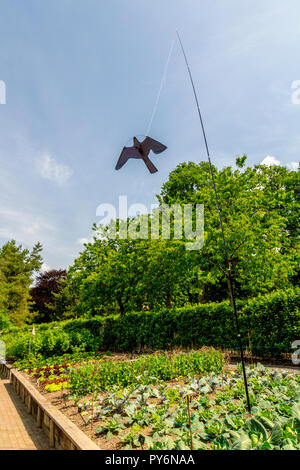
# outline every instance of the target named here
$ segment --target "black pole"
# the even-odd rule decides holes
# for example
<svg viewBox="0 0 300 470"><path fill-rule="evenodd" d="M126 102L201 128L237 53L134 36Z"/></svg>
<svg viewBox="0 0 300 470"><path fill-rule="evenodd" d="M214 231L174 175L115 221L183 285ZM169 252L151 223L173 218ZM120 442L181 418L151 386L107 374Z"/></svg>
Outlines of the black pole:
<svg viewBox="0 0 300 470"><path fill-rule="evenodd" d="M182 50L192 86L196 102L201 125L203 135L208 159L210 167L210 169L213 185L216 201L219 217L220 225L222 234L227 270L227 280L230 302L233 309L235 320L237 333L237 337L240 351L243 373L244 383L246 395L247 403L247 407L250 414L251 408L248 390L248 386L245 365L244 356L241 338L238 316L233 285L232 279L231 268L223 226L222 217L220 209L219 202L218 198L210 155L205 131L201 112L192 76L185 52L181 39L179 35L178 31L176 31Z"/></svg>

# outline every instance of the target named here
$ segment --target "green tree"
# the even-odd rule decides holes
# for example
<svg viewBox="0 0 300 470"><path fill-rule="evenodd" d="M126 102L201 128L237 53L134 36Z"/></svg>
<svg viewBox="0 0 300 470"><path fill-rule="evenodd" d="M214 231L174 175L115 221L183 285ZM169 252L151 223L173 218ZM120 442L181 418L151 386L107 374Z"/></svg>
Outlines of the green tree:
<svg viewBox="0 0 300 470"><path fill-rule="evenodd" d="M299 172L295 172L282 167L269 167L262 165L244 169L246 157L237 160L238 169L234 170L229 166L221 170L213 169L222 215L229 256L236 287L240 296L252 296L288 285L297 274L297 265L299 261ZM205 212L205 241L202 251L194 252L199 268L198 276L207 300L218 300L226 295L226 274L223 243L210 172L209 164L205 162L197 164L190 162L178 165L176 169L170 173L168 181L163 185L159 198L160 202L170 205L180 203L204 204Z"/></svg>
<svg viewBox="0 0 300 470"><path fill-rule="evenodd" d="M18 325L22 324L29 315L30 291L30 286L33 281L34 273L40 269L42 262L41 254L42 248L41 244L37 243L31 251L22 247L22 245L19 245L13 240L4 244L0 250L0 309L6 311L9 319L13 324Z"/></svg>
<svg viewBox="0 0 300 470"><path fill-rule="evenodd" d="M189 278L189 272L193 268L192 261L182 241L176 240L126 239L122 239L117 235L115 239L110 238L110 227L102 228L94 226L94 230L99 234L100 229L100 238L96 235L93 242L86 245L84 250L75 261L68 274L67 283L71 284L78 294L79 300L75 310L81 315L123 313L142 309L143 299L146 297L151 309L155 309L165 306L169 307L177 305L184 305L187 293L184 288Z"/></svg>
<svg viewBox="0 0 300 470"><path fill-rule="evenodd" d="M52 313L50 314L55 321L60 320L65 320L78 317L77 307L79 300L79 296L78 289L76 289L72 280L68 274L66 279L59 282L59 287L58 292L52 292L52 301L48 305L48 306Z"/></svg>
<svg viewBox="0 0 300 470"><path fill-rule="evenodd" d="M190 252L186 250L185 245L183 241L173 239L167 240L161 239L143 241L139 244L144 247L142 253L140 249L139 274L139 290L140 294L145 293L151 309L158 309L162 307L170 308L183 305L188 301L188 297L190 282L190 277L194 269L193 262L193 258Z"/></svg>
<svg viewBox="0 0 300 470"><path fill-rule="evenodd" d="M137 280L136 273L137 256L134 251L136 243L129 240L112 240L104 237L99 239L95 238L93 243L86 244L85 249L75 261L73 266L70 268L68 279L71 279L72 284L79 295L79 302L76 309L80 314L101 314L119 312L123 314L130 309L134 309L136 305L135 301L134 288Z"/></svg>
<svg viewBox="0 0 300 470"><path fill-rule="evenodd" d="M131 232L131 238L122 239L120 235L122 227L118 221L116 230L113 223L106 227L94 227L95 235L93 242L86 245L70 269L61 293L55 294L54 304L66 315L86 315L122 313L141 309L145 296L152 311L163 307L172 308L195 303L224 300L228 297L223 242L208 162L193 163L181 163L171 172L158 197L159 203L168 205L203 204L205 213L205 235L203 249L186 251L185 240L174 239L174 229L171 229L171 239L163 239L161 227L157 239L136 236ZM299 171L292 171L280 166L270 167L259 165L252 168L246 166L246 156L237 159L237 168L226 167L221 170L214 168L214 172L231 266L238 298L248 298L299 282ZM124 221L128 228L133 222L140 226L142 236L142 218ZM152 220L152 215L147 215L148 229Z"/></svg>

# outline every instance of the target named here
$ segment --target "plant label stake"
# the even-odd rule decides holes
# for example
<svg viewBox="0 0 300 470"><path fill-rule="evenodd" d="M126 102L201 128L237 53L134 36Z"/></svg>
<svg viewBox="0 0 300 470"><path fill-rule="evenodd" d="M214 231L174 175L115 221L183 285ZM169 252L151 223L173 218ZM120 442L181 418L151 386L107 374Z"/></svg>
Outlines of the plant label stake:
<svg viewBox="0 0 300 470"><path fill-rule="evenodd" d="M95 376L95 368L93 371L92 388L92 413L91 426L92 424L92 423L94 419L94 395L95 391L94 393Z"/></svg>
<svg viewBox="0 0 300 470"><path fill-rule="evenodd" d="M190 442L191 450L193 450L193 439L191 425L190 407L191 396L189 395L187 395L187 404L188 414L189 424L190 438Z"/></svg>
<svg viewBox="0 0 300 470"><path fill-rule="evenodd" d="M138 438L139 441L141 445L142 449L143 451L144 449L145 438L144 435L140 434Z"/></svg>

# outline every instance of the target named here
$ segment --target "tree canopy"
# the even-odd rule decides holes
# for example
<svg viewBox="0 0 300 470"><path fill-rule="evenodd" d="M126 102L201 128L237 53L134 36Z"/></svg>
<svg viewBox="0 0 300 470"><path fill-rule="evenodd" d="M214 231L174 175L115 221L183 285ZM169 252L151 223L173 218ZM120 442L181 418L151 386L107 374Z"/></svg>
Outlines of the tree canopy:
<svg viewBox="0 0 300 470"><path fill-rule="evenodd" d="M192 207L204 206L204 243L201 249L187 250L185 234L180 238L172 225L169 238L165 236L160 225L155 240L150 235L156 214L150 214L112 223L105 227L94 224L95 235L92 242L86 244L67 273L62 270L41 274L37 277L35 286L30 290L34 274L41 266L41 246L38 242L31 252L17 245L15 241L7 242L0 250L0 312L5 311L12 323L19 324L30 317L29 308L37 313L36 321L46 321L63 319L71 317L116 314L142 310L145 298L151 311L213 301L218 302L228 298L224 249L218 214L208 162L192 163L180 163L169 175L157 198L161 206L182 207L188 204ZM220 170L213 168L232 274L238 299L245 299L299 284L299 232L300 194L299 171L293 171L281 166L257 165L253 167L246 167L246 156L237 158L235 168L228 166ZM124 227L129 229L129 235L126 239L120 235ZM176 217L174 212L171 221Z"/></svg>
<svg viewBox="0 0 300 470"><path fill-rule="evenodd" d="M61 281L65 279L67 274L66 270L50 270L50 271L39 273L36 278L34 287L31 289L30 293L32 301L31 309L35 314L34 319L36 323L49 322L56 320L55 313L51 308L51 305L54 300L54 293L57 293L59 290Z"/></svg>
<svg viewBox="0 0 300 470"><path fill-rule="evenodd" d="M40 243L36 243L31 251L17 244L15 239L4 244L0 249L0 311L4 312L12 323L18 325L22 324L29 315L30 287L33 281L34 274L39 271L42 264L42 260L41 255L42 247Z"/></svg>
<svg viewBox="0 0 300 470"><path fill-rule="evenodd" d="M285 167L258 165L253 168L249 167L243 170L247 158L238 158L237 163L238 168L234 170L229 166L219 171L214 167L214 174L223 221L226 241L234 279L239 296L252 296L275 289L287 284L297 277L299 261L299 172L289 170ZM213 297L222 286L225 273L224 250L215 198L208 163L204 162L197 164L190 162L181 164L170 173L168 181L163 185L159 199L169 205L176 203L203 203L205 208L205 240L203 249L195 254L204 291L213 291Z"/></svg>
<svg viewBox="0 0 300 470"><path fill-rule="evenodd" d="M192 163L181 163L171 172L158 197L159 203L171 206L178 204L204 204L205 224L204 244L201 250L187 251L184 239L177 240L171 232L171 240L164 239L160 231L158 239L129 238L121 240L117 230L115 239L110 238L111 227L102 228L96 227L94 241L87 244L69 271L66 282L77 294L77 299L73 306L77 314L104 314L141 309L145 296L152 309L211 301L220 301L227 298L226 272L223 243L208 162ZM299 279L299 173L280 166L265 166L245 167L246 156L236 159L237 168L227 167L220 170L213 169L221 210L227 245L236 291L239 298L251 297L297 283ZM148 223L152 222L149 214Z"/></svg>

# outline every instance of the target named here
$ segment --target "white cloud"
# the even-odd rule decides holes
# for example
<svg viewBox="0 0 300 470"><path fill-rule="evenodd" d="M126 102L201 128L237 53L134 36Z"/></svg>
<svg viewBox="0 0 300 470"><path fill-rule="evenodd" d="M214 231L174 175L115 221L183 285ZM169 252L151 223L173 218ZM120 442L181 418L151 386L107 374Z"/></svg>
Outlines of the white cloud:
<svg viewBox="0 0 300 470"><path fill-rule="evenodd" d="M65 184L69 180L73 173L72 169L66 165L59 163L50 155L46 152L37 162L37 166L40 176L45 179L52 181L61 186Z"/></svg>
<svg viewBox="0 0 300 470"><path fill-rule="evenodd" d="M261 165L271 166L276 165L280 165L281 162L273 156L268 155L261 163Z"/></svg>
<svg viewBox="0 0 300 470"><path fill-rule="evenodd" d="M291 162L288 164L286 165L293 170L297 170L299 166L299 163L297 162Z"/></svg>
<svg viewBox="0 0 300 470"><path fill-rule="evenodd" d="M261 165L272 166L277 165L281 165L281 161L276 158L276 157L268 155L261 163ZM291 163L282 164L289 168L293 170L297 170L299 166L299 163L297 162L289 162Z"/></svg>
<svg viewBox="0 0 300 470"><path fill-rule="evenodd" d="M77 239L77 243L82 245L90 243L93 243L94 239L91 237L92 238L87 238L84 237Z"/></svg>
<svg viewBox="0 0 300 470"><path fill-rule="evenodd" d="M44 273L45 272L49 271L51 269L49 265L47 263L43 263L40 269L40 272Z"/></svg>
<svg viewBox="0 0 300 470"><path fill-rule="evenodd" d="M0 238L9 239L14 239L20 243L24 243L29 246L35 244L38 240L43 244L47 244L51 242L52 234L56 232L56 228L43 218L32 213L17 209L12 209L0 206L0 218L1 222L0 229Z"/></svg>

